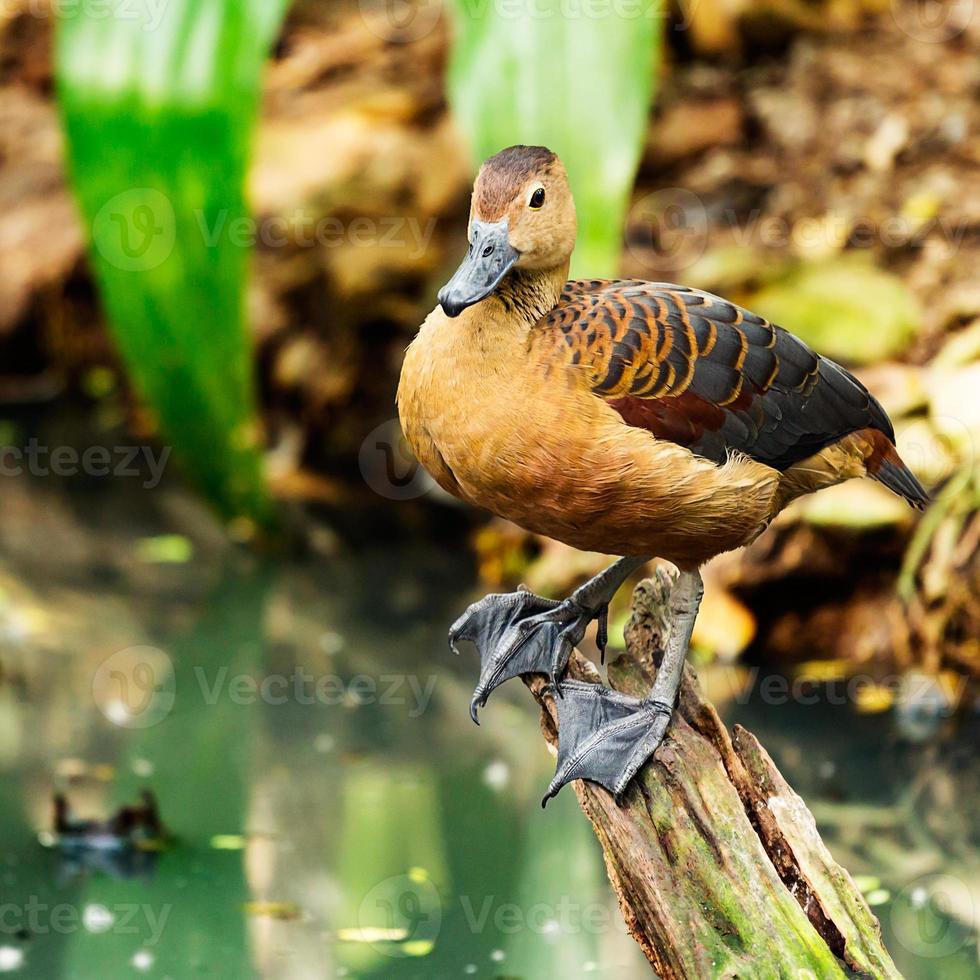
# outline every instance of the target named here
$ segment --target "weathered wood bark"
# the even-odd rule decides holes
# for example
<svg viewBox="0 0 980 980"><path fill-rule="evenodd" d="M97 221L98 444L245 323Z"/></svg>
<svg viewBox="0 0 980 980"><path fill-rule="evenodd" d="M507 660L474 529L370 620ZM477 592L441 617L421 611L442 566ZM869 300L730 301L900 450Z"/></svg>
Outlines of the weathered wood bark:
<svg viewBox="0 0 980 980"><path fill-rule="evenodd" d="M753 735L737 725L730 736L713 707L703 697L694 671L687 666L675 717L664 743L630 789L621 808L601 786L580 781L572 785L603 849L608 874L631 933L661 978L833 978L854 974L887 979L900 976L882 943L879 925L848 873L834 861L818 833L812 816ZM653 681L666 629L664 609L672 578L663 573L640 584L634 595L634 614L627 631L628 653L609 666L610 684L632 695L645 695ZM526 680L542 707L542 725L546 738L554 745L558 719L544 679L537 675ZM594 667L576 652L569 667L573 677L596 681Z"/></svg>

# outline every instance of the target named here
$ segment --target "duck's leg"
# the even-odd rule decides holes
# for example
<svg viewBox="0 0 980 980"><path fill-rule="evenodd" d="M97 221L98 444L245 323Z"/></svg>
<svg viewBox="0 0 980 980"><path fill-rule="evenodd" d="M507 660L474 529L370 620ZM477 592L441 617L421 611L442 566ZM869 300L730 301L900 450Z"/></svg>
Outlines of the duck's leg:
<svg viewBox="0 0 980 980"><path fill-rule="evenodd" d="M669 602L670 632L654 685L646 698L639 700L594 684L570 680L565 682L561 698L556 699L559 729L558 766L542 805L572 779L587 779L601 784L619 800L633 777L661 743L666 732L675 703L693 627L703 592L703 585L699 571L681 573L673 586Z"/></svg>
<svg viewBox="0 0 980 980"><path fill-rule="evenodd" d="M582 639L589 622L599 619L599 649L605 646L605 625L609 602L629 575L650 559L641 557L627 557L619 560L574 591L571 596L562 601L547 599L524 590L505 594L491 594L469 607L450 629L449 639L452 649L457 652L457 640L470 640L477 646L481 659L481 675L471 702L471 717L478 722L478 708L483 706L492 691L507 679L521 674L538 672L550 675L559 692L558 684L573 647Z"/></svg>

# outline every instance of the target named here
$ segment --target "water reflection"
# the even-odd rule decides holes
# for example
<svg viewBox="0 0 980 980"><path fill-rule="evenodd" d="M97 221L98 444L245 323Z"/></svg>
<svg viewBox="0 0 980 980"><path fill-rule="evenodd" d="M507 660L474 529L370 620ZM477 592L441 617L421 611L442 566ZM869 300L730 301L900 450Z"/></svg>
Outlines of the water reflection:
<svg viewBox="0 0 980 980"><path fill-rule="evenodd" d="M20 521L29 509L53 545L42 555L25 549L0 515L5 564L0 574L4 683L0 691L0 763L4 776L0 968L38 977L173 976L376 977L536 975L550 962L599 975L646 976L645 963L621 925L594 840L570 797L542 816L537 801L552 764L538 732L536 713L521 689L504 699L482 731L472 726L466 710L472 665L455 660L445 642L445 626L468 596L469 569L460 560L425 551L376 551L264 564L192 533L191 565L159 564L150 573L131 556L159 552L140 543L173 532L156 510L109 524L84 497L67 512L62 489L44 485L13 492ZM131 878L39 845L39 835L51 828L53 793L64 791L79 817L105 817L146 787L153 788L174 843ZM69 569L57 552L70 539Z"/></svg>

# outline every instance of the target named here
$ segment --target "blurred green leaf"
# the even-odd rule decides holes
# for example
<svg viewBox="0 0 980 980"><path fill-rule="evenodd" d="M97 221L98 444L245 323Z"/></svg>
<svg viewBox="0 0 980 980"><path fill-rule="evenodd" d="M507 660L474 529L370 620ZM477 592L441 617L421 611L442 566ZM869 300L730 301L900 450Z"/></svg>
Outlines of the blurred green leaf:
<svg viewBox="0 0 980 980"><path fill-rule="evenodd" d="M567 170L578 209L579 241L572 260L572 274L593 277L617 273L625 215L645 136L655 68L658 64L664 14L658 3L569 7L560 0L523 0L506 4L487 4L472 0L455 0L455 40L447 84L456 119L466 136L477 163L511 144L545 145L559 154Z"/></svg>
<svg viewBox="0 0 980 980"><path fill-rule="evenodd" d="M58 94L66 131L70 176L90 237L90 252L101 294L129 372L194 481L225 514L267 519L269 506L264 484L244 296L250 251L227 232L247 217L243 186L257 110L260 74L287 0L175 0L161 5L150 0L109 0L104 4L67 8L59 23L56 49Z"/></svg>
<svg viewBox="0 0 980 980"><path fill-rule="evenodd" d="M187 563L193 556L193 543L183 535L172 534L145 538L141 539L137 545L137 557L141 562L158 564L163 563L172 564Z"/></svg>
<svg viewBox="0 0 980 980"><path fill-rule="evenodd" d="M867 364L899 354L914 337L920 325L920 312L914 298L898 278L875 267L868 257L856 254L845 254L825 262L801 265L784 277L759 291L750 301L751 307L765 317L798 335L820 353L849 364Z"/></svg>

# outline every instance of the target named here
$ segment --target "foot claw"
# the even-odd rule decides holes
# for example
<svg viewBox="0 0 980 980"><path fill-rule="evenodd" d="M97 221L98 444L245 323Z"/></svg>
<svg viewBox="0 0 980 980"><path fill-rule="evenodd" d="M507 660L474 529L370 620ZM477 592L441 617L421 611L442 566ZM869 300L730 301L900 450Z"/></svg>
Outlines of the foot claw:
<svg viewBox="0 0 980 980"><path fill-rule="evenodd" d="M597 621L597 632L596 641L600 656L600 663L604 665L605 652L608 639L608 615L609 609L608 604L604 604L599 614Z"/></svg>
<svg viewBox="0 0 980 980"><path fill-rule="evenodd" d="M668 726L672 710L660 703L632 698L593 684L568 679L565 683L565 699L556 702L559 724L558 767L542 803L555 796L565 784L575 779L588 779L605 787L620 802L632 779L661 743Z"/></svg>
<svg viewBox="0 0 980 980"><path fill-rule="evenodd" d="M477 646L481 659L481 675L471 703L471 717L477 722L477 709L483 706L494 689L509 678L528 673L549 674L559 698L561 693L558 679L564 671L572 649L581 639L589 622L596 614L571 598L562 602L544 598L523 590L508 594L492 594L469 607L449 630L449 647L458 653L457 640L469 640Z"/></svg>

